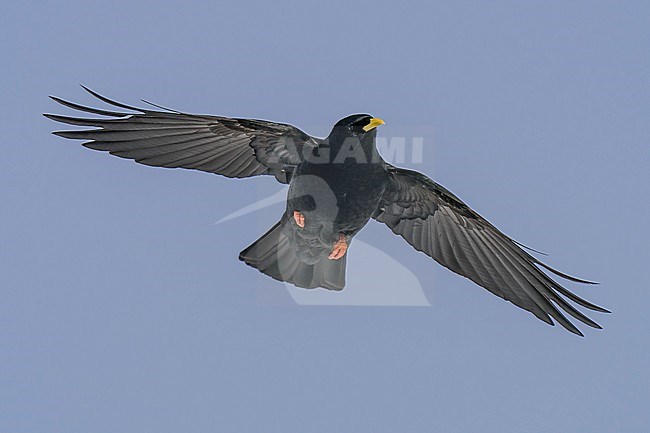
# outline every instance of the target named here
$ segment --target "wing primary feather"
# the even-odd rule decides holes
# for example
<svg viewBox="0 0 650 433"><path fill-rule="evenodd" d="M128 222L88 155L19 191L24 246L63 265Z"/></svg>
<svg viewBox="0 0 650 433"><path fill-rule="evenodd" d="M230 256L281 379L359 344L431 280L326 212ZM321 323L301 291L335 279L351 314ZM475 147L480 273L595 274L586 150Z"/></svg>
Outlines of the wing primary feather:
<svg viewBox="0 0 650 433"><path fill-rule="evenodd" d="M90 89L82 84L79 84L82 88L93 96L110 105L130 110L137 111L144 113L148 113L148 110L143 109L121 103L110 99Z"/></svg>
<svg viewBox="0 0 650 433"><path fill-rule="evenodd" d="M166 119L152 119L134 118L134 114L127 114L126 117L110 119L90 118L83 118L50 114L44 113L45 117L58 122L78 126L84 126L123 131L133 130L132 131L184 128L185 127L198 127L205 128L210 127L205 122L190 120L185 120L181 121Z"/></svg>
<svg viewBox="0 0 650 433"><path fill-rule="evenodd" d="M546 308L541 307L556 320L566 329L571 332L584 338L584 335L556 306L552 304L548 296L547 287L542 283L538 281L536 286L530 280L529 276L526 275L526 269L516 263L513 263L511 258L505 250L495 242L492 243L498 248L499 248L505 259L513 265L532 287L532 291L527 291L527 294L532 297L535 301L541 301ZM534 278L529 272L530 276Z"/></svg>
<svg viewBox="0 0 650 433"><path fill-rule="evenodd" d="M524 299L515 292L518 287L537 308L533 307L529 309L525 308L536 316L547 323L552 322L549 315L556 319L566 328L572 330L562 322L568 322L561 314L550 302L549 300L536 290L532 283L523 275L514 263L510 259L507 254L486 235L482 239L494 254L497 259L499 260L506 271L517 284L513 287L509 287L510 291L519 299Z"/></svg>
<svg viewBox="0 0 650 433"><path fill-rule="evenodd" d="M85 106L68 101L62 99L54 96L50 96L51 99L60 104L73 109L94 114L113 117L125 117L133 115L131 114L105 110L93 108Z"/></svg>
<svg viewBox="0 0 650 433"><path fill-rule="evenodd" d="M549 276L542 272L539 273L544 277L546 282L556 290L574 302L580 305L593 311L596 311L604 313L611 313L611 311L587 301L565 288L557 282L550 278Z"/></svg>
<svg viewBox="0 0 650 433"><path fill-rule="evenodd" d="M55 135L70 139L83 139L110 142L114 140L118 142L152 138L175 137L192 136L202 132L200 127L177 127L173 128L165 128L150 130L114 130L106 129L86 130L64 131L58 131L54 132Z"/></svg>
<svg viewBox="0 0 650 433"><path fill-rule="evenodd" d="M543 293L550 299L557 303L559 306L570 314L575 318L586 324L595 328L602 329L601 326L570 305L553 290L553 286L558 286L557 283L552 286L546 284L545 280L548 280L542 272L531 263L522 259L522 258L517 255L512 255L520 264L523 269L537 281L541 284L539 287L543 289ZM507 248L502 239L500 243L505 248ZM494 235L495 241L499 242Z"/></svg>
<svg viewBox="0 0 650 433"><path fill-rule="evenodd" d="M597 285L601 283L582 279L569 275L551 267L548 265L538 260L531 256L532 260L549 271L565 279L575 282L579 283L593 285Z"/></svg>
<svg viewBox="0 0 650 433"><path fill-rule="evenodd" d="M183 114L182 112L172 109L162 106L144 99L141 99L141 101L154 107L173 113L178 114Z"/></svg>
<svg viewBox="0 0 650 433"><path fill-rule="evenodd" d="M502 255L512 264L531 285L534 291L527 294L532 295L539 296L546 300L546 304L551 310L547 311L563 326L568 330L580 336L584 336L580 330L571 322L550 302L552 299L557 302L551 289L536 277L526 265L517 260L517 256L512 253L508 254L508 248L496 237L494 233L486 232L487 238L491 240L493 244L500 250ZM575 317L584 323L589 324L589 318L586 322L579 317ZM571 309L565 310L570 314L572 313Z"/></svg>
<svg viewBox="0 0 650 433"><path fill-rule="evenodd" d="M509 240L513 242L520 247L544 256L548 256L548 254L532 248L524 244L519 242L514 239L508 237Z"/></svg>
<svg viewBox="0 0 650 433"><path fill-rule="evenodd" d="M518 254L526 259L531 261L543 267L556 275L568 280L575 282L585 284L596 285L600 284L597 282L591 281L575 277L562 272L548 265L522 250L518 250ZM493 225L481 217L494 231L502 236L515 245L520 246L524 248L535 252L547 256L547 254L535 250L522 244L519 242L509 237L504 234L498 229Z"/></svg>
<svg viewBox="0 0 650 433"><path fill-rule="evenodd" d="M46 114L42 114L47 118L58 122L67 124L71 125L80 126L101 127L100 122L108 122L113 123L124 119L91 119L66 116L44 113Z"/></svg>

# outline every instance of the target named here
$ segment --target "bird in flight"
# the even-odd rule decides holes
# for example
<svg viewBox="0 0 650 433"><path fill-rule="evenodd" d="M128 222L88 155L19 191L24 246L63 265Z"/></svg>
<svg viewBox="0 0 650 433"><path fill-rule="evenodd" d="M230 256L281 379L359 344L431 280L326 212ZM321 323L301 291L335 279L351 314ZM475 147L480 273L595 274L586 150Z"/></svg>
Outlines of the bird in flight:
<svg viewBox="0 0 650 433"><path fill-rule="evenodd" d="M83 146L151 166L193 169L235 178L269 175L289 187L286 209L278 222L255 242L240 253L239 260L271 277L304 288L344 289L347 251L355 235L372 219L384 224L416 249L449 269L534 315L551 326L556 321L574 334L584 335L561 311L589 326L600 329L599 325L570 304L568 300L587 309L600 312L610 312L585 300L565 288L543 270L577 283L596 284L563 273L545 264L524 250L524 246L504 234L448 190L421 173L393 166L382 159L375 146L377 129L385 121L366 114L352 115L338 121L325 139L312 137L294 126L268 121L182 113L153 104L159 110L143 109L116 102L84 87L92 96L123 111L92 108L54 97L54 101L72 109L103 117L93 118L44 114L48 118L61 123L93 128L53 132L64 138L85 140Z"/></svg>

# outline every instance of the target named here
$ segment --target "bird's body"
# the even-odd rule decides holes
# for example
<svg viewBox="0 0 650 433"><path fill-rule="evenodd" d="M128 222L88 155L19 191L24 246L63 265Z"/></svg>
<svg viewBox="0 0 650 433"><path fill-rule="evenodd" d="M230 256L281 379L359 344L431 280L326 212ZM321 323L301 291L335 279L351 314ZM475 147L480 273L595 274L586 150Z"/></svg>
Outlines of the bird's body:
<svg viewBox="0 0 650 433"><path fill-rule="evenodd" d="M305 288L344 289L348 246L354 237L372 218L384 224L418 250L431 257L444 266L531 313L552 326L554 319L571 332L582 335L559 309L592 327L601 327L568 303L567 299L585 308L602 312L608 311L579 297L542 272L542 268L571 281L593 284L560 272L539 261L446 189L420 173L392 166L381 159L375 150L376 128L384 122L369 115L353 115L340 120L325 139L315 138L290 125L258 120L187 114L170 110L160 111L141 109L118 103L86 89L97 98L114 106L136 112L128 113L96 109L53 98L67 107L109 118L81 118L46 114L57 122L99 129L54 132L61 137L86 140L84 146L153 166L194 169L236 178L270 175L289 186L286 208L279 221L264 235L240 253L239 259L273 278Z"/></svg>
<svg viewBox="0 0 650 433"><path fill-rule="evenodd" d="M298 166L289 188L289 205L287 210L292 211L291 206L312 217L306 219L308 225L315 221L330 221L336 234L341 232L353 237L370 219L376 210L379 201L386 187L388 175L383 161L370 163L360 163L353 161L346 164L326 163L312 163L307 161ZM312 200L316 200L321 203L313 203Z"/></svg>
<svg viewBox="0 0 650 433"><path fill-rule="evenodd" d="M347 248L353 238L368 222L377 211L379 202L386 188L389 177L386 164L374 151L375 130L370 131L362 137L347 136L339 137L339 129L335 127L332 134L322 142L316 152L296 166L291 177L285 213L277 228L261 239L274 239L273 243L254 244L240 254L240 259L280 281L285 281L304 288L322 287L341 291L345 284L345 260L333 263L332 246L339 242ZM299 225L293 217L296 213L302 216L305 223ZM284 246L286 251L275 250L277 244ZM261 250L262 245L269 250Z"/></svg>

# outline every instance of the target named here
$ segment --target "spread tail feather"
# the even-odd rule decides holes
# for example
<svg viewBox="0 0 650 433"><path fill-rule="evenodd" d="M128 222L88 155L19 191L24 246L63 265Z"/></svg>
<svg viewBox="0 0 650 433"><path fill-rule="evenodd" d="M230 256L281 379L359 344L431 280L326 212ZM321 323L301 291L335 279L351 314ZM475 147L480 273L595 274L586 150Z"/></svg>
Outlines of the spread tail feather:
<svg viewBox="0 0 650 433"><path fill-rule="evenodd" d="M239 259L263 273L277 280L290 283L300 288L312 288L321 287L332 290L342 290L345 285L345 279L346 259L347 255L338 260L328 260L328 254L324 254L313 264L300 261L289 238L283 231L285 220L281 220L259 239L240 253Z"/></svg>

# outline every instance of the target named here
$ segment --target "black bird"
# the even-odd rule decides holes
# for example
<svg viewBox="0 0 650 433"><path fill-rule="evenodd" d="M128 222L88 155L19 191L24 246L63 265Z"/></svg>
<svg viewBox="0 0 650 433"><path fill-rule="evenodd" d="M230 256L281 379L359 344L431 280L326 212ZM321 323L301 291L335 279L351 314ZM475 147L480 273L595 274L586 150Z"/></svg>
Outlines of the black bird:
<svg viewBox="0 0 650 433"><path fill-rule="evenodd" d="M587 309L602 312L608 311L577 296L549 277L541 268L568 280L589 284L595 283L569 276L543 263L524 250L522 245L502 233L453 194L421 173L392 166L379 157L375 147L376 127L385 122L366 114L350 115L336 123L326 139L315 138L290 125L258 120L186 114L148 103L164 111L137 108L110 100L84 87L93 96L113 106L134 112L111 111L87 107L53 97L54 101L76 110L107 118L83 118L46 114L49 119L68 124L96 128L53 133L64 138L86 140L83 146L152 166L194 169L234 178L269 175L290 186L286 210L276 225L239 255L240 260L273 278L305 288L343 289L345 283L346 251L352 239L372 218L384 224L414 247L454 272L465 277L552 325L554 319L571 332L583 335L564 315L561 310L593 328L602 328L567 302L566 298Z"/></svg>

